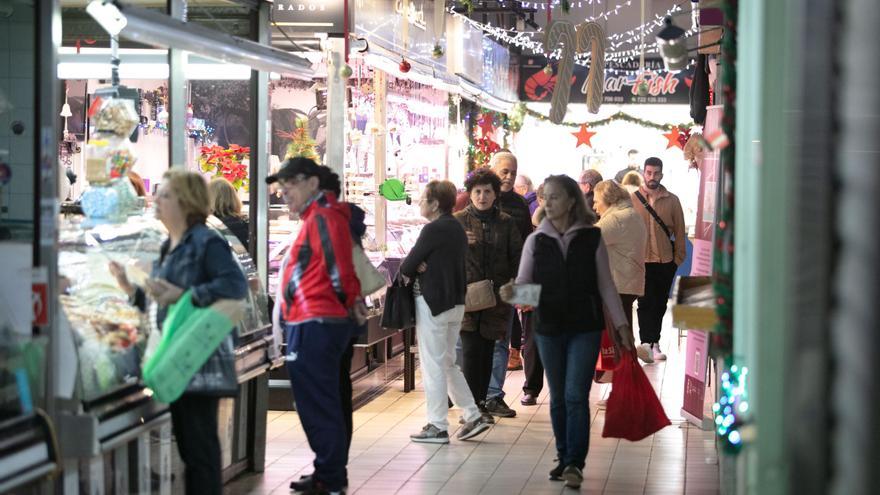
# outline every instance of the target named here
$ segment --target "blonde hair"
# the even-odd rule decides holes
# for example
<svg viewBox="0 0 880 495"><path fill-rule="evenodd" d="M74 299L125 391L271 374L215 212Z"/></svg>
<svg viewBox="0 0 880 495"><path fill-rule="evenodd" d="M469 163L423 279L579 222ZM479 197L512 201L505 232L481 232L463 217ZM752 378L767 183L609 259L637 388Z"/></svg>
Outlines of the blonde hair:
<svg viewBox="0 0 880 495"><path fill-rule="evenodd" d="M609 206L617 205L621 203L631 205L632 201L629 192L612 180L606 180L598 183L595 187L595 195L601 198L604 203Z"/></svg>
<svg viewBox="0 0 880 495"><path fill-rule="evenodd" d="M621 185L626 186L633 186L640 187L642 184L642 178L639 172L633 170L625 174L621 181Z"/></svg>
<svg viewBox="0 0 880 495"><path fill-rule="evenodd" d="M241 216L242 205L241 201L237 194L235 189L231 183L226 179L222 177L218 177L211 180L209 187L210 196L214 214L220 217L237 216Z"/></svg>
<svg viewBox="0 0 880 495"><path fill-rule="evenodd" d="M180 208L184 215L188 226L192 226L199 223L204 223L211 212L210 196L206 182L202 175L194 172L178 169L169 169L163 176L163 180L176 195Z"/></svg>

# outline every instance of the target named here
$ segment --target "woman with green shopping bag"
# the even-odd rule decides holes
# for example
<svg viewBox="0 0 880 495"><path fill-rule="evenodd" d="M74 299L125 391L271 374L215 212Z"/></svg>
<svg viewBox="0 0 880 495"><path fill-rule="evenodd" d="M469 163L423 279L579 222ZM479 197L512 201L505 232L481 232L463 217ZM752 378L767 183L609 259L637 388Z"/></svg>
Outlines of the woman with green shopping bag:
<svg viewBox="0 0 880 495"><path fill-rule="evenodd" d="M231 311L225 320L217 317L216 312L198 312L198 308L207 308L222 300L234 306L231 301L244 299L247 292L246 280L226 240L205 224L211 205L206 181L198 174L180 170L169 170L164 176L155 203L155 215L168 229L169 237L162 245L160 256L145 287L138 287L130 282L123 267L116 263L110 263L110 269L121 287L139 308L146 311L148 300L156 303L155 326L166 331L154 357L173 351L177 362L185 353L190 361L207 359L192 376L181 395L170 402L172 423L180 454L185 464L186 494L222 494L220 446L217 431L219 397L236 395L236 384L230 381L230 363L234 374L232 322L237 320ZM188 349L173 345L173 340L185 337L217 347L211 354L208 349ZM145 367L145 375L166 364L152 357ZM170 317L180 321L165 323L172 305L175 309ZM198 330L205 335L191 335ZM180 393L168 392L170 398ZM198 317L207 319L195 322Z"/></svg>

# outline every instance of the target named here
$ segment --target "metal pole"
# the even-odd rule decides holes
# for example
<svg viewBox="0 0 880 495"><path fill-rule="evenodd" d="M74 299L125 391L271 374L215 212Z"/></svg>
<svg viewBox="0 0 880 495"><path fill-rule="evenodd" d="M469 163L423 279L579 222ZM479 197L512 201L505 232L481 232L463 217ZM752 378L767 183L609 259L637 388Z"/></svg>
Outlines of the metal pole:
<svg viewBox="0 0 880 495"><path fill-rule="evenodd" d="M170 47L168 51L169 73L167 110L169 114L169 163L170 167L179 166L184 167L186 163L187 135L185 131L186 125L186 95L187 83L185 79L184 68L186 61L184 51L178 48ZM187 0L168 0L169 17L187 21Z"/></svg>
<svg viewBox="0 0 880 495"><path fill-rule="evenodd" d="M374 92L375 96L374 111L374 120L380 131L374 137L374 172L376 191L374 195L375 239L381 251L386 251L387 200L378 194L379 186L386 180L386 154L387 98L387 74L377 68L374 72Z"/></svg>
<svg viewBox="0 0 880 495"><path fill-rule="evenodd" d="M269 173L268 166L271 128L269 110L269 74L264 71L251 71L251 98L254 103L251 126L252 141L249 172L249 223L250 227L249 238L250 254L256 264L261 282L268 288L268 190L263 180ZM269 45L270 41L269 23L270 5L262 2L256 15L256 23L257 41L262 44Z"/></svg>
<svg viewBox="0 0 880 495"><path fill-rule="evenodd" d="M344 53L345 41L341 38L329 38L326 45L329 52L329 58L327 84L328 88L327 119L327 143L325 164L338 174L340 178L344 177L344 151L345 137L344 132L347 106L346 79L340 75L340 69L345 65L345 57ZM345 193L343 180L343 194L343 198Z"/></svg>
<svg viewBox="0 0 880 495"><path fill-rule="evenodd" d="M36 60L33 76L36 93L34 100L35 122L33 129L35 157L39 162L34 171L34 234L33 263L35 270L46 284L46 301L48 326L36 329L36 335L49 338L43 366L44 382L43 407L53 422L57 425L59 413L56 398L58 394L56 375L60 370L56 368L61 361L60 330L57 291L58 268L57 263L57 222L60 206L58 190L58 133L59 85L57 77L57 51L61 41L61 14L59 0L37 0L35 4L34 26L35 48L33 56ZM41 494L57 493L60 488L60 479L49 479L41 482L38 489Z"/></svg>

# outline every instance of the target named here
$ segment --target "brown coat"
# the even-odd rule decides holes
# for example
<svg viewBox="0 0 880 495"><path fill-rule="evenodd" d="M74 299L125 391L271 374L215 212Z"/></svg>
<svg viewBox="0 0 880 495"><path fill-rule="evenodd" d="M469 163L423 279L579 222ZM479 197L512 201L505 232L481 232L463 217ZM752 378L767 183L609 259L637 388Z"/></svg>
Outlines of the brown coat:
<svg viewBox="0 0 880 495"><path fill-rule="evenodd" d="M498 292L500 287L516 277L523 244L521 236L511 217L494 209L489 221L485 223L477 216L477 209L470 205L454 215L461 223L465 231L473 232L477 238L477 242L469 245L466 261L466 275L468 284L489 278L493 281L497 303L495 307L478 312L466 313L462 323L462 331L479 331L482 336L488 339L498 340L505 337L512 314L511 306L501 301Z"/></svg>
<svg viewBox="0 0 880 495"><path fill-rule="evenodd" d="M680 266L686 257L686 229L681 205L677 196L669 192L661 185L653 199L643 185L640 189L640 193L646 198L662 220L675 236L675 247L674 251L664 231L648 212L634 192L631 196L634 210L639 213L644 221L648 231L648 236L645 257L645 263L666 263L673 261Z"/></svg>

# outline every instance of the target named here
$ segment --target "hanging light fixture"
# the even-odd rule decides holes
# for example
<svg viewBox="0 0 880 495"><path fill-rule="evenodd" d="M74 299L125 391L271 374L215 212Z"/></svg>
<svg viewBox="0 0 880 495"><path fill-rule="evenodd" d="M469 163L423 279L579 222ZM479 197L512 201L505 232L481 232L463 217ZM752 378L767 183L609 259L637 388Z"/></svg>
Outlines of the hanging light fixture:
<svg viewBox="0 0 880 495"><path fill-rule="evenodd" d="M667 71L676 72L686 68L688 61L688 51L686 46L685 31L672 23L672 17L665 17L665 26L656 36L657 45Z"/></svg>

